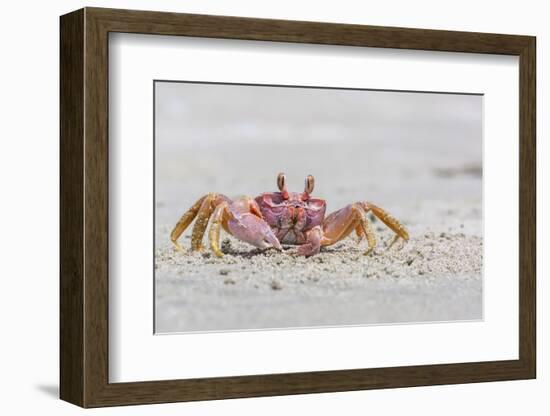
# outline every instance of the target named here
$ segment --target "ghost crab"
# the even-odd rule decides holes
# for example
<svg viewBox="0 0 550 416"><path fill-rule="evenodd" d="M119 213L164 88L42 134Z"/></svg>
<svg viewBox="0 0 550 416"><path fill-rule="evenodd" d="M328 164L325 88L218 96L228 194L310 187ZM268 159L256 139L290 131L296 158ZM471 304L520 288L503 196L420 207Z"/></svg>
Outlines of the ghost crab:
<svg viewBox="0 0 550 416"><path fill-rule="evenodd" d="M366 213L371 212L396 234L389 246L390 248L400 237L406 242L409 238L408 232L400 222L384 210L369 202L354 202L332 213L325 217L326 205L325 200L311 197L314 186L314 178L309 174L305 181L305 188L302 193L288 192L286 186L286 176L281 172L277 178L278 192L263 193L255 198L243 197L233 200L221 194L209 193L200 198L178 221L171 233L171 241L178 250L184 250L177 240L196 217L191 238L191 247L193 251L204 250L202 242L208 223L211 222L209 233L210 248L219 257L223 256L219 243L221 228L238 239L261 249L274 248L282 251L281 244L298 245L298 253L307 257L320 252L321 247L332 245L345 238L355 230L359 242L365 237L368 247L364 255L371 253L376 244L376 239Z"/></svg>

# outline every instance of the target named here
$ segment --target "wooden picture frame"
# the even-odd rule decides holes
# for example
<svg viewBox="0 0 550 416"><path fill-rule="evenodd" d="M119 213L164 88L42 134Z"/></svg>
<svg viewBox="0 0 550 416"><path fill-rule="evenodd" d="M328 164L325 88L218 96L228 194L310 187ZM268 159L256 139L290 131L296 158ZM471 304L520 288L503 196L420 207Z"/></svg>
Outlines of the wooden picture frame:
<svg viewBox="0 0 550 416"><path fill-rule="evenodd" d="M60 300L60 395L62 399L83 407L91 407L342 391L536 378L536 233L535 64L536 42L534 37L524 36L292 21L92 8L86 8L62 16L60 20L60 85L61 185ZM514 360L312 372L109 384L108 372L108 132L108 36L110 32L340 45L456 52L514 55L519 57L520 180L519 191L519 360Z"/></svg>

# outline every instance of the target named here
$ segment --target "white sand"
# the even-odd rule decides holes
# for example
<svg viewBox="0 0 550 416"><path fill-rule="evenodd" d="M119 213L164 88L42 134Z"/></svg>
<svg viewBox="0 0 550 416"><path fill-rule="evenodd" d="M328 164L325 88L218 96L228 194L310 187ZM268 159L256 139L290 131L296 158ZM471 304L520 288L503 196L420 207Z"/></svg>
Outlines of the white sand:
<svg viewBox="0 0 550 416"><path fill-rule="evenodd" d="M157 311L156 320L158 332L298 327L306 326L464 320L481 318L481 278L482 240L478 237L467 237L461 233L428 234L415 237L403 248L387 250L381 246L371 256L364 256L352 239L324 250L321 254L307 259L296 255L296 248L289 248L282 253L271 250L264 252L253 249L233 239L225 241L226 256L221 259L209 254L182 254L167 248L158 249Z"/></svg>
<svg viewBox="0 0 550 416"><path fill-rule="evenodd" d="M157 250L156 327L157 332L173 332L268 328L301 327L332 325L468 320L481 318L482 305L481 300L482 239L477 236L466 236L462 231L426 232L415 236L402 247L385 248L382 242L370 256L363 256L364 244L358 246L352 238L327 248L320 254L307 259L296 254L296 248L290 246L282 253L271 250L262 252L232 238L226 238L223 245L226 255L220 259L209 253L184 254L175 251L167 244ZM377 228L381 240L390 241L391 235L378 221ZM189 239L183 238L184 243L189 244Z"/></svg>

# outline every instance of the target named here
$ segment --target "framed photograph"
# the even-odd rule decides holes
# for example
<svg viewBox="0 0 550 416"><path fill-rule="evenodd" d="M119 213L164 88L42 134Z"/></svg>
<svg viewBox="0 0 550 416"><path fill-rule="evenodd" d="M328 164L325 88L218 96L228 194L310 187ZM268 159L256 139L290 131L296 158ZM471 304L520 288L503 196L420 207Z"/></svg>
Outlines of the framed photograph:
<svg viewBox="0 0 550 416"><path fill-rule="evenodd" d="M536 209L535 176L535 37L524 36L90 8L61 16L61 148L60 397L74 404L92 407L524 379L536 377L535 290Z"/></svg>

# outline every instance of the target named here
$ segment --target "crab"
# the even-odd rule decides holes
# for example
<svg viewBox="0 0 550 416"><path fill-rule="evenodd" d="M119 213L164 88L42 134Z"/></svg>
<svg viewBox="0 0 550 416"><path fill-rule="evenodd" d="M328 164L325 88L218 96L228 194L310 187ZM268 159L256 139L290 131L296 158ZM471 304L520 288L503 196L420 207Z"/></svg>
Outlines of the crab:
<svg viewBox="0 0 550 416"><path fill-rule="evenodd" d="M408 232L400 222L383 209L369 202L363 201L352 203L326 216L326 200L311 197L314 187L314 178L311 174L306 177L304 192L288 192L286 185L286 176L281 172L277 177L278 192L263 193L256 197L240 197L233 200L219 193L209 193L201 197L189 210L184 213L171 232L171 240L177 250L184 251L177 240L195 219L191 237L191 251L205 251L202 241L208 225L210 223L209 236L210 248L215 255L221 258L224 254L220 248L220 233L222 228L232 236L257 248L282 250L282 245L298 245L298 254L308 257L319 253L322 247L333 245L347 237L355 230L359 243L366 238L367 248L365 255L371 254L376 245L376 238L366 213L370 212L392 230L395 235L388 249L400 238L406 241L410 238Z"/></svg>

